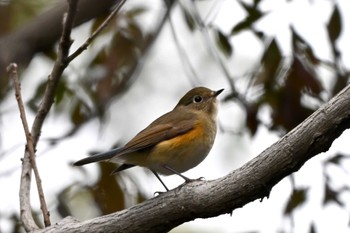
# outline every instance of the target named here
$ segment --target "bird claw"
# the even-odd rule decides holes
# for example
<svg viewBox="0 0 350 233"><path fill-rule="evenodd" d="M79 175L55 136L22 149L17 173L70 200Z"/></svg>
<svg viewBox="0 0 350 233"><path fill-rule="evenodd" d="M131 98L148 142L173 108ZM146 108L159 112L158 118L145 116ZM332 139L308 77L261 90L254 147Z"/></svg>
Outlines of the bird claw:
<svg viewBox="0 0 350 233"><path fill-rule="evenodd" d="M206 179L204 177L200 177L196 179L191 179L187 178L185 181L185 183L188 183L196 181L203 181Z"/></svg>
<svg viewBox="0 0 350 233"><path fill-rule="evenodd" d="M168 191L165 192L161 191L158 191L154 192L153 196L154 194L154 198L155 197L167 192Z"/></svg>

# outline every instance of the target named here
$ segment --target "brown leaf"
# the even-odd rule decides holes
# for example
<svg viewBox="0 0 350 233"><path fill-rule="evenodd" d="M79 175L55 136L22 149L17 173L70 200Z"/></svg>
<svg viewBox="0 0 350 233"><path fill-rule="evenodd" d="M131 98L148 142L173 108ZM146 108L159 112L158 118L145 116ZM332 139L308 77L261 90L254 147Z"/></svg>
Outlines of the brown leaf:
<svg viewBox="0 0 350 233"><path fill-rule="evenodd" d="M329 38L333 45L338 38L341 32L342 28L341 20L341 16L337 5L335 5L331 16L329 21L327 25L327 30Z"/></svg>
<svg viewBox="0 0 350 233"><path fill-rule="evenodd" d="M252 135L254 135L256 133L259 123L258 118L257 120L258 106L256 105L249 105L247 106L246 107L246 124Z"/></svg>
<svg viewBox="0 0 350 233"><path fill-rule="evenodd" d="M257 78L256 82L257 84L261 84L261 82L264 86L265 91L267 91L271 89L275 86L276 79L279 71L279 67L282 59L282 55L279 47L275 39L272 39L270 43L265 50L260 62L261 62L263 69L261 73Z"/></svg>
<svg viewBox="0 0 350 233"><path fill-rule="evenodd" d="M314 94L320 94L320 93L323 89L321 84L316 75L314 71L314 68L304 60L301 60L298 56L294 56L293 58L293 62L290 68L290 71L287 78L287 84L290 87L297 89L294 91L301 91L305 90L310 91Z"/></svg>

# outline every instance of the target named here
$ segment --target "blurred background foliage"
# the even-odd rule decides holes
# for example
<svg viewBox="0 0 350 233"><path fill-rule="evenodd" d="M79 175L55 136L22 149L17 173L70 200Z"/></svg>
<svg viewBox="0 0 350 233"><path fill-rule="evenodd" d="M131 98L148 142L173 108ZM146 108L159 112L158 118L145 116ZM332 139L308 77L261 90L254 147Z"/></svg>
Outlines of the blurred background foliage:
<svg viewBox="0 0 350 233"><path fill-rule="evenodd" d="M142 4L122 9L113 21L93 43L94 51L89 53L89 59L81 64L75 78L62 77L57 92L52 114L65 116L70 122L71 128L63 136L48 139L54 145L73 136L83 126L93 120L98 120L102 126L106 119L105 113L113 102L125 93L139 77L140 70L149 50L160 34L164 25L171 23L169 17L175 9L180 12L176 17L182 17L191 33L200 33L208 42L208 50L217 55L215 60L221 67L230 86L226 88L224 102L236 102L244 109L246 119L241 131L249 131L251 138L256 134L258 127L262 125L281 136L292 129L306 118L323 103L327 101L349 83L349 71L343 64L343 52L336 43L344 28L342 15L337 4L333 4L332 12L326 25L327 37L332 53L332 60L324 60L317 56L312 45L292 25L288 28L290 32L291 52L287 55L283 52L277 39L256 28L254 25L270 13L261 10L261 5L265 0L236 1L245 12L245 16L231 28L229 32L203 19L199 1L181 1L171 4L163 5L163 10L159 14L158 21L153 23L152 27L145 27L140 19L148 12L148 8ZM78 208L87 209L86 218L111 213L149 198L138 187L133 179L126 174L115 176L110 176L111 171L116 167L112 164L100 163L98 167L100 171L100 175L96 182L90 185L75 183L63 188L57 195L57 205L49 209L60 217L75 216ZM1 37L12 33L51 7L53 3L49 1L17 1L0 1L0 33ZM263 46L263 51L254 69L239 78L232 77L226 63L234 58L236 49L233 40L243 32L250 32ZM328 166L342 166L342 162L349 159L348 155L337 154L324 162L324 205L333 202L346 209L340 197L344 193L349 191L349 182L336 190L331 184L332 180L327 171ZM288 218L292 218L295 210L307 202L308 188L294 187L283 213ZM45 79L32 88L34 93L27 101L27 108L35 114L41 100L46 83ZM2 79L0 104L13 93L3 74ZM91 33L98 27L108 14L90 20ZM18 225L18 213L14 213L7 219L13 222L12 232L20 232ZM43 52L46 58L53 63L55 56L55 45ZM269 108L270 121L264 121L259 115L262 108ZM326 69L332 78L326 86L323 80L321 69ZM186 62L188 59L177 43L181 59ZM313 223L310 223L310 232L316 232ZM176 43L176 37L182 36L174 34L174 40L168 43ZM71 168L80 169L84 174L85 168ZM124 183L127 178L129 184ZM134 185L130 190L130 183ZM3 110L0 114L6 114Z"/></svg>

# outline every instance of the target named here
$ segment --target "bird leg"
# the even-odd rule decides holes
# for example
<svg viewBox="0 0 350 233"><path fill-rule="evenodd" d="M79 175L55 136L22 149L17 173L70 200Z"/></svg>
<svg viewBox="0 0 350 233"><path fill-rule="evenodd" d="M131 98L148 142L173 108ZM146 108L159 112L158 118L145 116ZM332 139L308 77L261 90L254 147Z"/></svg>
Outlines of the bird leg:
<svg viewBox="0 0 350 233"><path fill-rule="evenodd" d="M162 165L163 167L164 168L179 176L185 180L185 183L187 183L197 180L202 180L205 178L201 177L197 179L191 179L183 175L167 165ZM159 175L153 170L151 170L153 174L154 174L164 187L167 190L165 191L169 191L169 190L165 184L161 179ZM160 194L163 192L155 192L155 194Z"/></svg>
<svg viewBox="0 0 350 233"><path fill-rule="evenodd" d="M164 168L183 178L184 179L186 183L192 182L193 181L198 179L191 179L183 175L167 165L163 165ZM200 177L199 180L202 180L203 178L204 177Z"/></svg>
<svg viewBox="0 0 350 233"><path fill-rule="evenodd" d="M164 187L166 190L166 191L170 191L169 190L165 184L161 179L157 173L155 171L151 170L153 174L154 174ZM160 193L162 192L155 192L159 194Z"/></svg>

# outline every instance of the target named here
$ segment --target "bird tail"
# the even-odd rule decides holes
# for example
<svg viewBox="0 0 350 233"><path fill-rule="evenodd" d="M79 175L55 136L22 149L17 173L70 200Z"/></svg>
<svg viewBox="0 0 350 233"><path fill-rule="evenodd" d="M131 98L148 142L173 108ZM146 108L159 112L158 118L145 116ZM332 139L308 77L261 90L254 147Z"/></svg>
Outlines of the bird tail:
<svg viewBox="0 0 350 233"><path fill-rule="evenodd" d="M121 165L117 168L112 171L111 175L113 175L119 172L130 168L135 166L136 165L127 164L123 164Z"/></svg>
<svg viewBox="0 0 350 233"><path fill-rule="evenodd" d="M117 148L109 151L100 153L95 155L90 156L80 160L72 164L75 166L81 166L87 164L104 160L110 159L118 153L121 149L122 148Z"/></svg>

